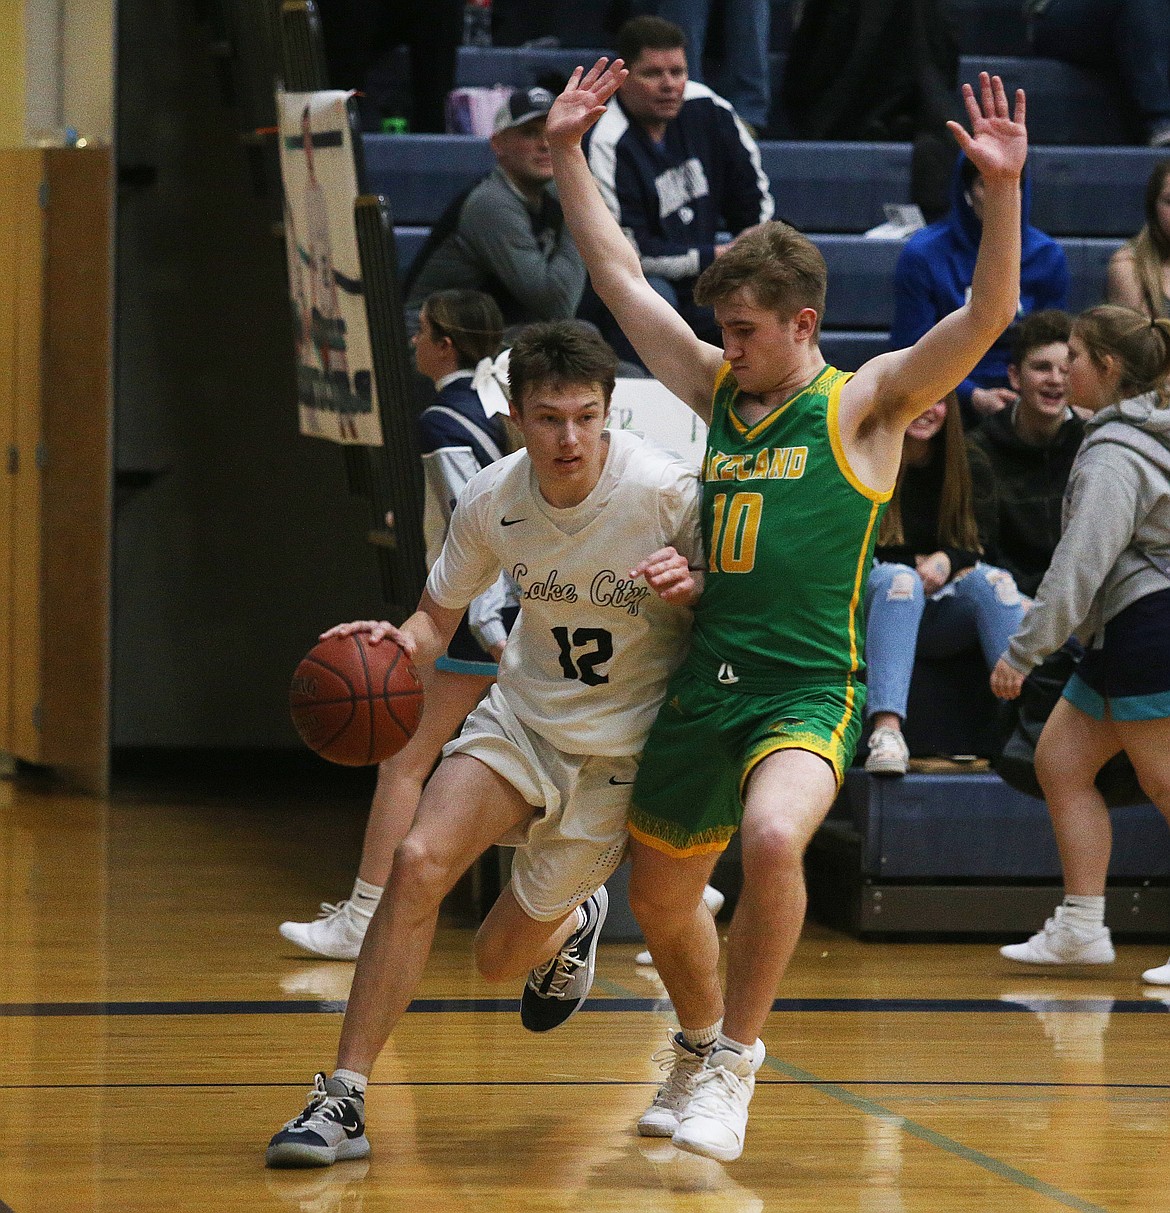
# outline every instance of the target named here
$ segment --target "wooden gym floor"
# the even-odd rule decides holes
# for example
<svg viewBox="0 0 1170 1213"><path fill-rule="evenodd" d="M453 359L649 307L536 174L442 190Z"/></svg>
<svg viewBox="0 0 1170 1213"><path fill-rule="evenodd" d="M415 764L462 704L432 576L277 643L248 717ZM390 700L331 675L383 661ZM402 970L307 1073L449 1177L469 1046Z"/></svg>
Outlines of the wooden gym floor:
<svg viewBox="0 0 1170 1213"><path fill-rule="evenodd" d="M348 891L362 830L362 803L296 799L276 792L122 791L106 802L5 781L0 789L0 1212L225 1210L372 1213L382 1210L629 1210L929 1213L998 1210L1170 1211L1170 1096L1167 1004L1140 985L1139 971L1166 958L1166 946L1123 945L1111 971L1075 975L1016 970L988 944L866 944L810 925L765 1036L769 1056L758 1080L744 1159L725 1167L637 1137L631 1127L656 1086L650 1055L666 1041L672 1020L655 975L634 965L635 944L603 944L594 1000L561 1031L536 1039L520 1029L513 991L487 986L472 973L468 928L444 927L418 999L379 1065L367 1102L372 1158L322 1171L272 1172L262 1166L267 1137L302 1107L315 1069L330 1068L352 965L301 958L276 935L276 926Z"/></svg>

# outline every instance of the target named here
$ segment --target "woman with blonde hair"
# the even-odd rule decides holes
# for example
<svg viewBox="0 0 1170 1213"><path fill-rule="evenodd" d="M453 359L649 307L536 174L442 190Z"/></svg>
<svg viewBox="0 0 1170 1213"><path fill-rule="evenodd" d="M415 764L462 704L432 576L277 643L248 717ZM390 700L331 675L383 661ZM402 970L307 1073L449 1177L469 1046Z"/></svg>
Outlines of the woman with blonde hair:
<svg viewBox="0 0 1170 1213"><path fill-rule="evenodd" d="M1104 924L1105 884L1111 849L1110 818L1094 778L1108 760L1124 749L1149 800L1170 820L1170 419L1166 379L1170 371L1170 318L1151 319L1126 308L1103 304L1078 316L1069 341L1068 403L1092 414L1066 490L1062 536L1024 624L991 674L991 688L1003 700L1017 697L1026 674L1074 633L1088 650L1047 721L1036 750L1035 767L1053 822L1064 875L1065 897L1045 926L1027 941L1000 949L1007 959L1032 964L1108 964L1115 958L1109 930ZM1170 962L1143 974L1148 982L1170 985Z"/></svg>
<svg viewBox="0 0 1170 1213"><path fill-rule="evenodd" d="M1156 163L1147 182L1144 207L1146 222L1139 232L1114 253L1109 263L1105 297L1109 303L1124 306L1143 313L1149 318L1170 317L1170 158Z"/></svg>
<svg viewBox="0 0 1170 1213"><path fill-rule="evenodd" d="M903 442L902 462L891 501L882 520L866 594L868 691L867 712L873 726L865 769L874 774L901 775L907 771L909 754L902 730L915 658L951 656L979 642L989 669L1001 655L1023 616L1024 604L1011 574L980 559L994 547L997 515L993 470L984 452L965 443L958 401L953 393L924 411L907 429Z"/></svg>

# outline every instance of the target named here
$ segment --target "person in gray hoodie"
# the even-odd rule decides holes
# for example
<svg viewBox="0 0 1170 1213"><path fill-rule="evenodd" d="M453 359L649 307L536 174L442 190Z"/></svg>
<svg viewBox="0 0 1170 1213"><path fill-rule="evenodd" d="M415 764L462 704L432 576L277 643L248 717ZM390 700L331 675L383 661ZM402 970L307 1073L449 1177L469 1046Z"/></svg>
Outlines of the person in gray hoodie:
<svg viewBox="0 0 1170 1213"><path fill-rule="evenodd" d="M1065 882L1065 899L1042 929L1025 942L1000 948L1006 958L1029 964L1108 964L1115 958L1110 933L1103 920L1111 837L1108 809L1093 780L1106 761L1124 749L1148 797L1170 821L1170 406L1170 319L1151 319L1125 308L1103 304L1077 316L1069 339L1068 404L1093 413L1071 472L1063 504L1063 532L1029 614L991 675L991 689L1000 699L1015 699L1028 672L1074 633L1088 651L1050 715L1037 746L1035 765L1056 833ZM1170 985L1170 963L1144 973L1146 981Z"/></svg>

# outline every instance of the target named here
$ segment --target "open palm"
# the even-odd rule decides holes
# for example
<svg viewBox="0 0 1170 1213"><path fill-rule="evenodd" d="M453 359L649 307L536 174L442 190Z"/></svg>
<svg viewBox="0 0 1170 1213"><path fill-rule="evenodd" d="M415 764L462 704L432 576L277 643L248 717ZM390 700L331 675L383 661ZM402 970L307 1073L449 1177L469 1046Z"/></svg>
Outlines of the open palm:
<svg viewBox="0 0 1170 1213"><path fill-rule="evenodd" d="M586 72L581 66L575 69L564 90L556 99L546 121L546 137L550 143L566 146L578 144L586 132L605 111L606 102L611 98L628 74L621 59L617 59L610 63L603 56Z"/></svg>
<svg viewBox="0 0 1170 1213"><path fill-rule="evenodd" d="M1010 113L1005 90L1001 78L982 72L979 79L980 95L978 99L971 85L963 84L963 96L971 126L970 134L958 123L949 121L948 126L965 154L985 180L1016 178L1022 172L1027 153L1026 102L1023 89L1016 90L1014 114Z"/></svg>

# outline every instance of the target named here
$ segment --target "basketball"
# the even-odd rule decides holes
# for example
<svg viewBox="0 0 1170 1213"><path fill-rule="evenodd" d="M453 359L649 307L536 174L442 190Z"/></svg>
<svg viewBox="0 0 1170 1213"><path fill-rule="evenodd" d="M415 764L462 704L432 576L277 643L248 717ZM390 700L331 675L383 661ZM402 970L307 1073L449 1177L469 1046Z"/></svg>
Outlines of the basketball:
<svg viewBox="0 0 1170 1213"><path fill-rule="evenodd" d="M423 702L422 684L401 646L386 637L373 646L364 632L347 636L334 636L318 643L297 666L290 689L290 706L293 723L305 744L328 761L348 766L373 765L397 753L413 735L420 719Z"/></svg>

